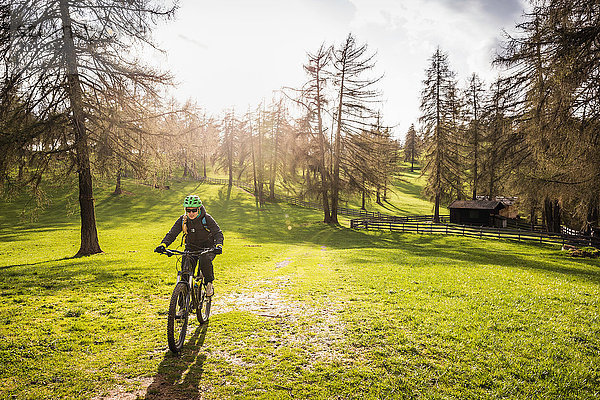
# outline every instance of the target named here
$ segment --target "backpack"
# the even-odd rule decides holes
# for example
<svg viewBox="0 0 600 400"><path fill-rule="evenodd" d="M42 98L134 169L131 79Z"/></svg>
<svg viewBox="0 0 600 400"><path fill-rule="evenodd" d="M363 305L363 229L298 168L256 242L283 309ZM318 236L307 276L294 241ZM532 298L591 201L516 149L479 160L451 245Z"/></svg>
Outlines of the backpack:
<svg viewBox="0 0 600 400"><path fill-rule="evenodd" d="M182 220L182 230L185 236L188 232L187 229L187 220L188 218L186 214L184 214ZM208 232L210 232L210 231L207 227L207 225L206 216L204 215L201 220L203 228Z"/></svg>

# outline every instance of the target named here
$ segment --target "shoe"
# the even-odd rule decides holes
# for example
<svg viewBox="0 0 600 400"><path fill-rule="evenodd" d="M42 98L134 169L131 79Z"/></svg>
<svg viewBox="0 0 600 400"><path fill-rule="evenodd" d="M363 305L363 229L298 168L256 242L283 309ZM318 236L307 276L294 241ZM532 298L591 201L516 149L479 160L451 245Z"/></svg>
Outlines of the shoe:
<svg viewBox="0 0 600 400"><path fill-rule="evenodd" d="M214 292L214 290L212 282L208 282L206 285L206 296L210 297L213 296Z"/></svg>

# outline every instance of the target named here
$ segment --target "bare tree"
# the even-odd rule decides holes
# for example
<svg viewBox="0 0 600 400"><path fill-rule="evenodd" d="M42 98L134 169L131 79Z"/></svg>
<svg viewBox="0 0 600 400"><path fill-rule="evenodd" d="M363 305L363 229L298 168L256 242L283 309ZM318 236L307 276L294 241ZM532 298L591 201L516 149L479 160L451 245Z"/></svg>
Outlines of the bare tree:
<svg viewBox="0 0 600 400"><path fill-rule="evenodd" d="M49 115L60 114L67 115L73 127L59 141L66 139L74 159L79 181L79 198L81 222L81 244L77 257L101 252L96 228L92 178L90 163L90 133L103 124L93 116L103 114L91 112L119 96L131 97L134 91L155 93L156 84L168 82L168 76L144 67L129 56L137 44L152 44L149 36L155 22L159 19L172 17L176 7L165 7L146 0L132 0L125 3L111 0L16 0L9 3L8 23L0 25L3 32L0 36L6 39L2 48L1 58L13 77L19 77L19 98L30 105L40 118L46 119ZM19 141L22 147L31 145L33 140Z"/></svg>
<svg viewBox="0 0 600 400"><path fill-rule="evenodd" d="M318 161L314 171L318 172L319 182L317 191L320 195L324 214L323 222L331 223L331 211L329 201L329 193L331 185L331 174L328 159L330 144L325 123L329 101L327 97L327 84L329 75L327 69L331 61L331 48L322 44L316 53L307 53L308 61L304 66L308 79L294 100L301 105L305 113L305 118L300 120L299 132L305 132L311 138L310 142L316 142L314 146L305 146L305 158L307 162L314 155ZM307 171L308 191L312 190L310 171Z"/></svg>
<svg viewBox="0 0 600 400"><path fill-rule="evenodd" d="M338 211L340 191L342 187L341 182L340 168L343 160L344 146L344 139L368 129L377 115L374 107L380 100L380 94L373 86L382 78L364 78L365 74L373 69L375 65L375 54L368 54L367 44L359 45L353 35L349 34L344 42L333 51L333 63L334 71L332 75L332 82L336 90L336 106L334 119L335 129L335 135L333 147L333 165L331 195L331 223L338 223Z"/></svg>

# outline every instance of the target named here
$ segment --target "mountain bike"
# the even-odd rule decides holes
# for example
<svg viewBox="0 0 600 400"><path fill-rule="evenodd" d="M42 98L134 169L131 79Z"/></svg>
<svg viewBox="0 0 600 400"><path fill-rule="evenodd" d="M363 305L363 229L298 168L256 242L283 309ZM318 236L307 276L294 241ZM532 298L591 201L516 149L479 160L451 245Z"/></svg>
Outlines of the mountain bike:
<svg viewBox="0 0 600 400"><path fill-rule="evenodd" d="M206 248L196 251L185 251L166 249L161 254L169 256L177 255L181 257L181 263L176 263L182 267L177 272L177 282L173 291L169 305L167 327L167 332L168 346L173 353L178 353L181 349L185 340L189 316L190 312L195 312L197 317L198 322L202 324L208 321L210 313L211 303L211 297L206 296L206 287L200 266L200 260L198 263L196 275L192 274L192 257L200 257L215 250L214 248Z"/></svg>

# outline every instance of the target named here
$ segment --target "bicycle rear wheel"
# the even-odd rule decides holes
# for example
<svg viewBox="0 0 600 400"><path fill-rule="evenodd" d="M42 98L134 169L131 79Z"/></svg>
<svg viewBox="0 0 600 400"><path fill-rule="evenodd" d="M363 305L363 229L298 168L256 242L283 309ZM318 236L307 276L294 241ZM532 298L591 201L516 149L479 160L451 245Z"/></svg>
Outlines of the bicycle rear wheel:
<svg viewBox="0 0 600 400"><path fill-rule="evenodd" d="M190 296L186 282L179 282L175 287L171 299L169 307L167 327L167 336L169 348L174 353L178 353L181 349L184 343L187 329L190 303Z"/></svg>
<svg viewBox="0 0 600 400"><path fill-rule="evenodd" d="M211 301L212 297L206 296L206 288L204 284L198 284L198 294L197 299L198 297L197 318L198 322L202 324L208 321L210 313Z"/></svg>

